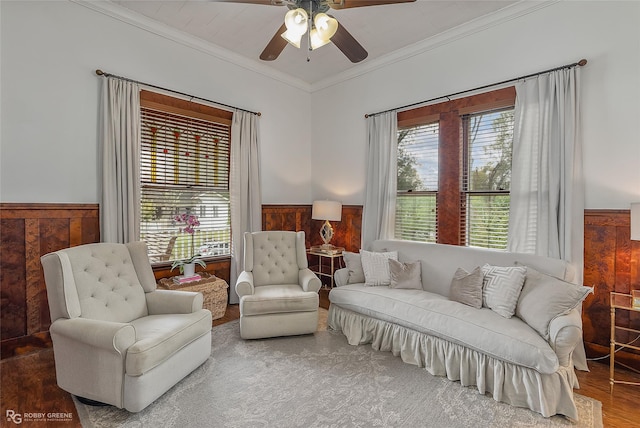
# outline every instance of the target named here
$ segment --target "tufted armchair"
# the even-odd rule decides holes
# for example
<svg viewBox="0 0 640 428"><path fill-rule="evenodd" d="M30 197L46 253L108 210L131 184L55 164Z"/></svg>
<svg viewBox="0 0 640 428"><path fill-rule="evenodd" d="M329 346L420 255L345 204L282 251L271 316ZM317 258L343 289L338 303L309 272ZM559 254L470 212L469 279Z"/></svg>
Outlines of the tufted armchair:
<svg viewBox="0 0 640 428"><path fill-rule="evenodd" d="M61 388L81 398L108 404L134 412L142 410L209 358L211 347L211 312L202 309L203 297L200 293L158 290L148 257L146 243L138 242L127 244L112 244L104 243L83 245L43 255L42 259L52 322L50 330L53 343L57 381Z"/></svg>
<svg viewBox="0 0 640 428"><path fill-rule="evenodd" d="M304 232L270 231L266 232L244 233L244 271L239 275L236 285L236 291L240 298L240 333L242 338L249 339L306 334L315 332L317 328L319 303L318 292L322 283L308 267Z"/></svg>

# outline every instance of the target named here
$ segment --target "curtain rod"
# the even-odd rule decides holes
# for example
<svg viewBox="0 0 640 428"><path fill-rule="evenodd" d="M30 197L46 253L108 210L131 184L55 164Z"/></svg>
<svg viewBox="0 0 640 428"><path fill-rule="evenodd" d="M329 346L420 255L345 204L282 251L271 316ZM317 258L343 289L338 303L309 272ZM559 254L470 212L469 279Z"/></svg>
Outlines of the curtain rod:
<svg viewBox="0 0 640 428"><path fill-rule="evenodd" d="M195 99L208 102L220 106L225 107L236 110L240 110L246 112L259 116L261 116L261 112L255 112L226 104L219 102L206 99L201 97L195 96L189 94L166 88L151 84L120 76L108 73L98 69L94 72L99 76L112 77L131 82L147 86L153 88L169 92L187 97L191 99Z"/></svg>
<svg viewBox="0 0 640 428"><path fill-rule="evenodd" d="M471 89L461 91L447 95L413 103L398 107L374 113L365 114L365 118L385 113L396 110L402 110L411 107L443 99L449 99L456 96L467 93L489 88L505 84L532 77L559 70L576 67L577 66L583 66L587 64L587 59L581 59L580 61L562 66L519 77L506 80L499 82L481 86Z"/></svg>

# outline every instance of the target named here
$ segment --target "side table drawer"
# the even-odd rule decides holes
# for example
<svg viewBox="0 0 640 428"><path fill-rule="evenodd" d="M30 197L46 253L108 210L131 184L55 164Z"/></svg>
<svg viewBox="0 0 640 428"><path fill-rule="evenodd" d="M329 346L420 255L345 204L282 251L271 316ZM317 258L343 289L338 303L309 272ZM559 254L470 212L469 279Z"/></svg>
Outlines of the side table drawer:
<svg viewBox="0 0 640 428"><path fill-rule="evenodd" d="M203 308L207 309L211 311L213 320L218 319L223 317L226 311L229 287L225 280L201 271L200 273L202 280L179 284L174 283L172 278L165 278L158 281L158 288L162 289L199 292L203 294Z"/></svg>

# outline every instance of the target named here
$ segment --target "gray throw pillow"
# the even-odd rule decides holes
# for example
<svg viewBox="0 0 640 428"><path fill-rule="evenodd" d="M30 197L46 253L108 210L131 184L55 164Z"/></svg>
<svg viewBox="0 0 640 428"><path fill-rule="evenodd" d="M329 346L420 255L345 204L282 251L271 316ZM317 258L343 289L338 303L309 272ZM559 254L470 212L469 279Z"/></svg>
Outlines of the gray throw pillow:
<svg viewBox="0 0 640 428"><path fill-rule="evenodd" d="M526 268L521 266L517 267L503 267L486 264L481 268L484 275L483 286L483 306L487 307L505 318L511 318L514 314L523 285L525 281L526 272Z"/></svg>
<svg viewBox="0 0 640 428"><path fill-rule="evenodd" d="M420 261L405 263L390 259L389 258L390 282L389 288L406 289L422 289L421 274L421 265Z"/></svg>
<svg viewBox="0 0 640 428"><path fill-rule="evenodd" d="M531 267L527 267L526 280L518 301L515 314L541 335L544 339L549 339L549 325L552 320L559 316L567 313L581 304L588 294L593 292L593 288L573 284L537 271Z"/></svg>
<svg viewBox="0 0 640 428"><path fill-rule="evenodd" d="M389 252L371 252L363 250L360 251L365 280L365 286L390 286L390 273L388 260L391 259L397 260L397 251Z"/></svg>
<svg viewBox="0 0 640 428"><path fill-rule="evenodd" d="M362 267L361 256L360 254L351 252L343 251L342 255L345 262L346 267L348 270L347 284L358 283L364 283L365 279L364 272Z"/></svg>
<svg viewBox="0 0 640 428"><path fill-rule="evenodd" d="M454 274L450 288L450 300L459 302L478 309L482 307L483 285L483 280L484 276L481 267L477 267L470 273L462 268L458 268Z"/></svg>

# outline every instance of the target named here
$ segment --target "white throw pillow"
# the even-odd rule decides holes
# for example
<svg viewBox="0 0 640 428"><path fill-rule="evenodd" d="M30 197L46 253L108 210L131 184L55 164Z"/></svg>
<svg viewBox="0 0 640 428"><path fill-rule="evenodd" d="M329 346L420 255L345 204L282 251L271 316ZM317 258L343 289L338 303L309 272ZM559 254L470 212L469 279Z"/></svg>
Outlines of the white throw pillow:
<svg viewBox="0 0 640 428"><path fill-rule="evenodd" d="M360 250L361 258L365 279L365 286L389 286L391 281L390 276L390 272L388 260L391 259L397 261L398 255L397 251L376 253L364 250Z"/></svg>
<svg viewBox="0 0 640 428"><path fill-rule="evenodd" d="M521 266L515 267L503 267L486 264L481 268L484 275L483 286L483 306L487 307L505 318L511 318L514 314L522 288L524 284L526 275L526 268Z"/></svg>

